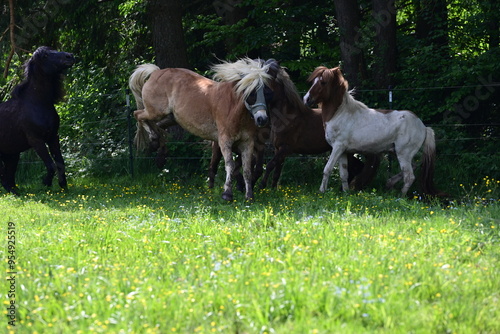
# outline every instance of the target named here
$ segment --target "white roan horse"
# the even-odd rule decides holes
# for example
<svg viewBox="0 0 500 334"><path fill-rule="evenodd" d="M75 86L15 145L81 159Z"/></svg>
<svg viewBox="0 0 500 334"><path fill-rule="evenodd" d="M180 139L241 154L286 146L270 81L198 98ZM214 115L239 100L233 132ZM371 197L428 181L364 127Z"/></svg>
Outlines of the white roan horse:
<svg viewBox="0 0 500 334"><path fill-rule="evenodd" d="M129 78L129 85L136 100L137 110L133 113L138 122L138 131L136 135L136 142L139 147L152 137L158 129L155 128L156 123L165 120L179 125L193 134L207 140L218 141L225 161L226 177L222 199L233 200L231 179L235 167L232 155L232 148L236 149L241 153L247 200L253 198L251 163L254 146L255 133L258 127L266 125L268 121L266 105L272 97L265 95L265 90L269 90L269 83L274 77L269 65L259 60L245 58L232 63L226 62L213 66L215 81L204 77L190 70L178 68L161 69L153 64L140 65Z"/></svg>
<svg viewBox="0 0 500 334"><path fill-rule="evenodd" d="M329 178L335 165L338 161L343 190L348 191L346 152L379 153L388 151L396 154L403 176L404 184L401 191L404 197L415 179L411 160L423 145L422 168L422 190L425 194L432 195L437 194L433 181L435 154L435 141L434 132L430 127L426 127L414 113L404 110L375 110L354 99L348 89L348 84L338 67L329 69L320 65L310 76L308 80L313 84L303 99L305 103L321 103L326 140L332 147L332 152L324 169L320 192L326 191ZM391 187L402 178L398 174L387 181L387 187Z"/></svg>

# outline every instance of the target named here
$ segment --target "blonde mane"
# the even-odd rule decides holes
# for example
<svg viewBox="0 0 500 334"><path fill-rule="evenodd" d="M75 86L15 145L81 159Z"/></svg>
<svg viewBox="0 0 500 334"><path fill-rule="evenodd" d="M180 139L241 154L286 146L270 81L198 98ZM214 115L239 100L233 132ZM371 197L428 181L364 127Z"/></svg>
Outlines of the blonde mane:
<svg viewBox="0 0 500 334"><path fill-rule="evenodd" d="M266 84L272 79L271 75L267 72L269 68L269 64L264 64L264 62L259 59L255 61L247 57L234 62L225 62L212 66L212 70L214 71L213 79L217 81L236 82L235 88L237 94L241 95L244 100L249 96L251 92L265 84Z"/></svg>

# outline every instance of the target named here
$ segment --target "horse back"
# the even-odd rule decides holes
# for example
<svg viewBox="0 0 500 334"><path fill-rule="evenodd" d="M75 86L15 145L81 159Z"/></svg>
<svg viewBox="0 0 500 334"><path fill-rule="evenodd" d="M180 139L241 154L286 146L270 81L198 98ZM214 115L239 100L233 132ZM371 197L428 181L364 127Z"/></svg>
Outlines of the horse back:
<svg viewBox="0 0 500 334"><path fill-rule="evenodd" d="M243 104L236 96L234 89L234 83L226 82L217 82L202 76L190 70L178 68L168 68L153 72L150 78L145 84L142 91L145 108L152 119L160 120L169 114L173 114L176 122L187 131L199 137L209 140L217 140L220 132L227 132L228 137L240 132L240 125L247 127L241 119Z"/></svg>

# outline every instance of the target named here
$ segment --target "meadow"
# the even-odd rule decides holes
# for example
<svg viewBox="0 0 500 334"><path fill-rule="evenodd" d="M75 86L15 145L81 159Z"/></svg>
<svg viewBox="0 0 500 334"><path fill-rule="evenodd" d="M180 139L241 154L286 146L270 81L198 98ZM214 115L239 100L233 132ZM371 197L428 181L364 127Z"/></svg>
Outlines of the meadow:
<svg viewBox="0 0 500 334"><path fill-rule="evenodd" d="M8 326L8 285L3 285L4 323L10 333L400 333L500 333L500 248L498 244L500 223L500 181L485 177L478 183L458 187L460 200L443 203L401 198L376 189L343 195L337 188L319 195L316 183L286 184L275 190L257 190L253 202L245 202L241 193L229 204L220 199L221 184L208 190L200 173L188 179L177 179L169 175L98 178L85 177L72 179L67 191L43 188L36 182L19 184L23 191L19 198L1 191L0 202L4 241L1 251L6 273L10 271L7 256L15 254L15 286L16 326ZM9 221L15 232L15 248L13 253L7 246Z"/></svg>

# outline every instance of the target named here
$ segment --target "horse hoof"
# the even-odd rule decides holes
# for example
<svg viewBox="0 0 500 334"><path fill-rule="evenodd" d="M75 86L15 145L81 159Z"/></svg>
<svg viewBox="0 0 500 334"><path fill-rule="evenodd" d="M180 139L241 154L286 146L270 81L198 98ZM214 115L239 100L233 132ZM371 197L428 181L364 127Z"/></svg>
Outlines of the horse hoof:
<svg viewBox="0 0 500 334"><path fill-rule="evenodd" d="M67 182L65 179L64 181L60 182L59 183L60 188L64 189L65 191L68 187Z"/></svg>
<svg viewBox="0 0 500 334"><path fill-rule="evenodd" d="M222 195L222 199L226 200L227 201L231 201L233 200L233 196L232 194L228 192L224 192Z"/></svg>
<svg viewBox="0 0 500 334"><path fill-rule="evenodd" d="M44 178L42 181L43 185L48 186L46 187L51 187L52 185L52 178Z"/></svg>
<svg viewBox="0 0 500 334"><path fill-rule="evenodd" d="M20 196L20 195L17 188L15 186L14 188L8 189L8 193L9 192L12 194L16 196Z"/></svg>

